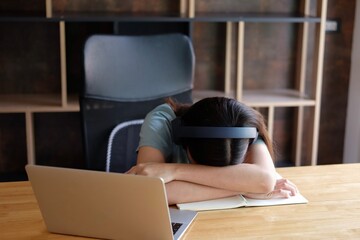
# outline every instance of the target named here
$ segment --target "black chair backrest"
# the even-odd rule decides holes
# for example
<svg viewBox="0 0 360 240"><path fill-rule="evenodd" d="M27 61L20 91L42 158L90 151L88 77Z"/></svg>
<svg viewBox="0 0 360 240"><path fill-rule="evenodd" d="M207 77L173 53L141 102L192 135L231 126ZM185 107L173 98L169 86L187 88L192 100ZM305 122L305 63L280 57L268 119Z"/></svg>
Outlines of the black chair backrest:
<svg viewBox="0 0 360 240"><path fill-rule="evenodd" d="M84 63L85 77L83 93L80 99L80 109L82 117L84 140L85 156L89 170L105 170L106 151L109 135L112 129L119 123L135 119L141 119L156 106L164 102L165 97L171 97L180 102L187 103L192 103L192 91L195 59L191 41L187 36L179 34L164 34L166 35L136 36L96 35L92 36L86 41L84 51Z"/></svg>

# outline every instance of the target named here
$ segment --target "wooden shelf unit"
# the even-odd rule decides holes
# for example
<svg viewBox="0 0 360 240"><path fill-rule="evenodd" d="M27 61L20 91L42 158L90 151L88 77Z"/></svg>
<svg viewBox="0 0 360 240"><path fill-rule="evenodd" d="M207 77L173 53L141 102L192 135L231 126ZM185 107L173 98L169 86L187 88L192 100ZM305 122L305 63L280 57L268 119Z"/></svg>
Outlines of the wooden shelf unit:
<svg viewBox="0 0 360 240"><path fill-rule="evenodd" d="M303 1L301 12L303 14L294 16L281 14L227 14L227 16L231 15L232 20L239 18L239 22L233 21L227 21L219 16L219 14L197 14L195 10L195 1L189 0L188 15L199 21L210 20L217 21L221 20L226 21L227 26L226 31L226 49L225 78L224 93L218 93L213 91L209 91L204 93L197 93L197 98L201 97L219 95L233 97L253 107L263 107L268 108L268 126L271 137L273 130L275 108L280 107L297 107L298 111L295 158L295 166L301 166L302 145L303 141L302 135L303 131L304 107L313 107L313 123L311 155L311 165L317 165L317 160L321 99L321 92L323 73L323 63L324 53L327 0L323 0L317 1L317 15L314 17L309 17L310 11L310 0ZM244 42L245 34L245 23L257 22L276 23L281 22L302 24L301 37L301 42L297 81L297 88L293 90L284 89L268 90L249 90L247 91L243 89ZM306 97L306 61L308 50L309 23L316 23L316 40L314 54L314 60L313 93L308 97ZM237 50L236 55L237 65L236 88L232 90L231 85L232 39L233 31L232 25L237 25Z"/></svg>
<svg viewBox="0 0 360 240"><path fill-rule="evenodd" d="M67 101L65 102L62 100L60 95L52 94L12 94L14 95L6 94L7 95L2 94L0 97L0 113L12 113L35 112L74 112L79 111L78 96L73 95L67 97Z"/></svg>
<svg viewBox="0 0 360 240"><path fill-rule="evenodd" d="M267 117L268 126L271 136L273 129L275 108L293 107L297 108L296 153L295 165L301 165L303 121L304 117L304 108L309 107L313 109L313 123L311 155L311 165L317 165L317 156L320 108L323 65L325 24L326 18L327 0L317 0L317 16L310 16L310 0L304 0L302 5L301 14L292 15L279 13L264 14L252 13L210 13L196 12L194 0L180 0L180 12L176 14L128 14L83 12L69 13L59 13L52 10L52 0L45 0L46 6L46 16L6 16L0 17L0 22L53 22L58 23L59 33L59 45L61 90L59 94L0 94L0 113L25 113L26 124L27 150L28 163L35 164L35 145L33 119L33 113L42 112L78 112L79 108L77 96L69 95L67 91L67 80L66 33L67 23L106 22L113 23L115 29L116 24L121 23L143 22L148 23L184 23L189 24L189 33L191 37L191 24L199 22L217 22L226 24L225 68L224 85L224 91L194 91L194 98L197 99L210 96L224 96L233 97L253 107L267 108L269 113ZM246 38L245 25L249 23L256 23L258 22L271 24L275 23L290 23L301 24L301 46L299 52L299 62L297 72L297 87L293 89L244 89L243 69L244 63L244 39ZM314 69L313 86L311 94L306 92L306 74L308 46L309 24L316 24L316 40L314 52ZM232 85L233 54L235 54L236 64L236 70L235 89ZM234 26L237 30L237 41L233 43L234 35ZM233 48L234 44L238 50L234 53Z"/></svg>

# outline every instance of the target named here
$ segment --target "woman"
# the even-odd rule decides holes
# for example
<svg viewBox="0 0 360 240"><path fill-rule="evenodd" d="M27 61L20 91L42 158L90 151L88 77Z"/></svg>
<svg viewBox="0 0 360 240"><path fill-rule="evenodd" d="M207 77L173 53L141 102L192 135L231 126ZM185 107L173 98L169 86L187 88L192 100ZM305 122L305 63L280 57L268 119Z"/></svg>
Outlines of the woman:
<svg viewBox="0 0 360 240"><path fill-rule="evenodd" d="M286 179L276 180L276 174L273 162L273 149L264 122L262 115L253 109L233 99L218 97L206 98L192 105L180 105L168 99L167 103L157 107L147 115L140 133L140 142L138 150L137 165L130 169L127 173L164 178L169 205L179 203L206 200L242 194L248 197L259 198L275 198L288 197L297 193L296 186ZM178 117L182 118L180 123L184 126L229 127L255 127L258 131L258 139L240 138L183 138L180 146L174 143L172 121Z"/></svg>

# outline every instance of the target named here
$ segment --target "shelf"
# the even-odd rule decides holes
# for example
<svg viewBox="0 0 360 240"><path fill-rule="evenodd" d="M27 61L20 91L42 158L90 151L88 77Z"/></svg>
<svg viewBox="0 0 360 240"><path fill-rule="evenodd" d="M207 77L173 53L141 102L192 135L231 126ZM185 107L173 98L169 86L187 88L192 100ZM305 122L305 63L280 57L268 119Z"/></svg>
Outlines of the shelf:
<svg viewBox="0 0 360 240"><path fill-rule="evenodd" d="M242 101L248 105L254 107L289 107L310 106L315 106L315 100L309 98L301 95L298 91L286 89L275 89L273 90L245 90L243 93L243 97Z"/></svg>
<svg viewBox="0 0 360 240"><path fill-rule="evenodd" d="M194 101L207 97L221 96L234 98L266 113L266 121L270 137L279 143L293 132L280 135L283 131L287 131L287 126L281 126L281 131L277 131L279 107L290 107L297 108L297 119L294 127L296 139L288 142L295 145L294 153L296 165L300 165L307 158L311 157L311 164L316 164L321 98L322 68L323 60L327 0L318 0L309 4L285 4L248 3L240 4L234 0L228 3L211 7L185 0L170 3L162 2L157 6L149 7L143 2L135 4L112 4L99 2L93 5L68 3L67 1L41 0L23 5L22 1L5 1L0 20L1 26L4 32L20 27L21 30L31 29L31 39L16 39L29 35L30 32L21 31L17 34L11 30L4 40L4 46L12 46L12 40L16 46L33 45L34 41L44 44L36 47L42 50L26 55L32 57L19 62L16 49L11 48L5 51L4 58L11 55L9 73L5 72L6 81L12 81L0 96L0 114L2 118L2 129L6 130L4 143L0 149L18 142L22 149L20 158L15 153L8 156L2 155L2 164L13 163L14 159L19 166L25 165L24 158L30 163L50 164L57 161L62 165L64 161L63 153L68 149L68 141L59 145L59 140L65 137L51 137L62 133L81 146L80 137L73 138L76 131L80 135L79 106L78 96L67 95L78 92L78 85L84 75L81 69L83 44L87 37L93 34L126 34L130 35L178 32L194 37L196 52L199 56L199 74L209 70L201 64L216 64L220 61L224 61L214 67L215 71L209 73L209 81L216 81L220 75L224 74L224 87L218 87L222 80L213 84L200 82L207 81L207 76L201 76L198 86L208 87L215 86L220 90L193 91ZM277 47L283 47L274 41L284 38L285 50L294 51L297 61L288 69L295 72L299 87L311 83L309 96L303 96L298 91L287 89L249 90L241 89L245 86L265 86L260 83L254 85L250 82L267 73L267 69L273 66L280 67L274 70L284 71L283 65L260 65L260 73L249 80L248 75L244 74L245 62L256 56L257 52L251 50L258 49L267 53L276 54L276 49L265 50L275 42ZM80 152L76 154L70 149L68 161L76 166L83 157ZM41 79L49 79L55 82L28 80L22 87L23 77L30 73L33 79L38 74L43 74ZM312 135L312 142L303 141L304 124L312 124L312 130L305 134ZM294 78L280 77L279 86L294 86ZM255 38L266 38L270 41L251 42L251 48L246 49L248 43ZM21 140L13 139L13 131L17 136L19 132L24 135ZM269 80L268 89L275 80L277 72ZM288 150L290 144L285 143L278 148ZM301 107L310 107L312 111L310 115ZM23 66L23 73L14 72L19 66ZM309 71L314 72L312 79L306 79ZM264 44L264 48L258 48L256 44ZM261 63L268 59L257 58ZM55 92L55 94L37 94L41 92L46 93ZM18 92L22 91L36 94L27 94ZM25 64L33 65L34 69L30 68ZM214 51L206 51L210 46ZM63 131L63 126L71 127ZM289 155L286 151L284 157Z"/></svg>
<svg viewBox="0 0 360 240"><path fill-rule="evenodd" d="M26 95L0 95L0 113L5 113L24 112L28 111L33 112L68 112L79 111L78 96L69 96L68 102L67 106L61 106L61 100L59 95L42 95L28 94ZM299 94L297 91L285 89L276 89L274 90L245 90L244 92L242 101L248 105L254 107L287 107L310 106L315 106L315 101ZM193 93L194 101L197 101L203 98L219 96L234 98L235 94L234 93L226 94L220 91L204 90L195 90Z"/></svg>
<svg viewBox="0 0 360 240"><path fill-rule="evenodd" d="M7 95L2 94L0 97L0 113L10 113L33 112L70 112L79 111L78 97L74 96L69 96L67 106L61 106L61 96L54 94L12 94L14 95L6 94Z"/></svg>
<svg viewBox="0 0 360 240"><path fill-rule="evenodd" d="M201 13L196 13L194 18L190 18L194 21L203 22L201 21L208 22L253 22L274 23L279 22L290 23L301 23L308 22L319 23L321 18L311 16L307 16L298 14L271 13L226 13L227 14L221 13L203 13L199 12Z"/></svg>
<svg viewBox="0 0 360 240"><path fill-rule="evenodd" d="M308 22L319 23L321 18L296 14L272 13L265 14L261 13L196 13L195 17L191 18L177 13L135 13L97 12L54 12L50 18L35 16L24 16L20 17L12 16L4 16L0 17L0 22L21 22L25 21L34 22L38 21L49 22L57 22L61 21L72 22L111 22L115 21L132 22L242 22L256 22L273 23L277 22L290 23L301 23Z"/></svg>
<svg viewBox="0 0 360 240"><path fill-rule="evenodd" d="M114 21L135 22L187 22L190 20L187 18L182 16L177 13L128 13L106 12L54 12L50 19L55 19L58 21L81 22L84 21L86 22L91 21Z"/></svg>
<svg viewBox="0 0 360 240"><path fill-rule="evenodd" d="M315 100L310 99L306 96L302 96L298 91L286 89L276 89L272 90L245 90L243 93L243 97L241 101L249 106L254 107L288 107L311 106L315 106ZM234 93L226 94L220 91L211 91L207 90L205 91L194 91L193 95L194 97L194 101L197 101L203 98L210 97L220 96L225 97L230 97L234 98L235 94Z"/></svg>

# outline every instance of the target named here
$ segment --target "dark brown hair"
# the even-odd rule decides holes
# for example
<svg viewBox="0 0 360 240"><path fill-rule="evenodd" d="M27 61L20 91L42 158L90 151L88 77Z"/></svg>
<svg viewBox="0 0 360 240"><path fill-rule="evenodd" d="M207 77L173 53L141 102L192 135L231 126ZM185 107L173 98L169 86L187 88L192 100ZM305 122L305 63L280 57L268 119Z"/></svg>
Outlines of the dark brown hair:
<svg viewBox="0 0 360 240"><path fill-rule="evenodd" d="M202 126L225 127L253 127L257 128L259 135L265 143L272 157L274 158L274 151L266 127L263 116L257 111L234 99L221 97L204 98L192 105L179 104L171 99L167 99L167 103L171 106L177 116L181 117L183 126ZM199 164L215 166L223 166L239 164L244 161L251 139L200 139L188 138L183 140L184 147L188 149L195 162Z"/></svg>

